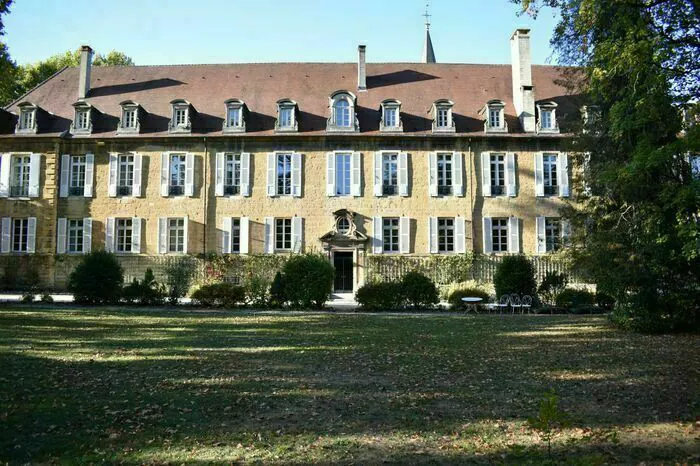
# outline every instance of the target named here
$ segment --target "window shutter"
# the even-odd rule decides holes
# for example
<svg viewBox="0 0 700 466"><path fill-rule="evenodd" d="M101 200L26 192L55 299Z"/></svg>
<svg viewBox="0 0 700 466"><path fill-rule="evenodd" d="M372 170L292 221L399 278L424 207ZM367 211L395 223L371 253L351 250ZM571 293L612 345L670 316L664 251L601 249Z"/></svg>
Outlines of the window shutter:
<svg viewBox="0 0 700 466"><path fill-rule="evenodd" d="M507 191L507 195L511 197L516 197L516 177L515 158L515 154L511 152L506 154L506 175Z"/></svg>
<svg viewBox="0 0 700 466"><path fill-rule="evenodd" d="M272 197L276 196L276 183L277 161L277 157L275 153L268 153L267 179L267 192L268 196Z"/></svg>
<svg viewBox="0 0 700 466"><path fill-rule="evenodd" d="M11 217L2 217L1 232L2 236L0 242L0 252L5 253L10 253L11 235Z"/></svg>
<svg viewBox="0 0 700 466"><path fill-rule="evenodd" d="M429 243L428 248L428 252L432 254L438 253L438 234L437 230L438 225L438 221L437 217L430 216L428 220Z"/></svg>
<svg viewBox="0 0 700 466"><path fill-rule="evenodd" d="M94 154L88 153L86 155L85 178L84 191L83 196L89 198L93 197L94 185Z"/></svg>
<svg viewBox="0 0 700 466"><path fill-rule="evenodd" d="M335 154L332 152L328 152L326 155L326 162L327 184L327 196L332 197L336 196L336 171Z"/></svg>
<svg viewBox="0 0 700 466"><path fill-rule="evenodd" d="M92 218L83 218L83 253L90 253L92 244Z"/></svg>
<svg viewBox="0 0 700 466"><path fill-rule="evenodd" d="M185 196L190 197L194 196L194 168L195 158L193 153L187 153L185 161Z"/></svg>
<svg viewBox="0 0 700 466"><path fill-rule="evenodd" d="M535 154L535 197L544 197L544 185L543 162L543 153L539 152Z"/></svg>
<svg viewBox="0 0 700 466"><path fill-rule="evenodd" d="M463 165L463 153L459 152L453 152L452 170L453 190L453 195L459 197L464 197Z"/></svg>
<svg viewBox="0 0 700 466"><path fill-rule="evenodd" d="M170 152L163 152L161 155L161 183L160 187L162 197L169 197L169 172Z"/></svg>
<svg viewBox="0 0 700 466"><path fill-rule="evenodd" d="M36 237L36 229L37 221L36 217L29 217L28 220L27 246L27 253L35 253L36 247L35 249Z"/></svg>
<svg viewBox="0 0 700 466"><path fill-rule="evenodd" d="M108 252L115 252L115 246L114 242L115 232L115 217L109 217L106 219L105 230L105 250Z"/></svg>
<svg viewBox="0 0 700 466"><path fill-rule="evenodd" d="M132 192L133 197L140 197L142 193L141 194L142 180L142 155L137 152L134 156L134 178Z"/></svg>
<svg viewBox="0 0 700 466"><path fill-rule="evenodd" d="M215 196L224 196L225 171L225 153L221 152L217 152L215 160Z"/></svg>
<svg viewBox="0 0 700 466"><path fill-rule="evenodd" d="M361 164L361 152L353 152L352 156L351 165L352 169L351 176L351 192L352 196L357 197L361 197L361 181L362 177Z"/></svg>
<svg viewBox="0 0 700 466"><path fill-rule="evenodd" d="M11 170L11 155L6 153L1 155L0 162L0 197L9 197L10 176Z"/></svg>
<svg viewBox="0 0 700 466"><path fill-rule="evenodd" d="M240 186L241 195L248 198L251 194L250 165L250 153L244 151L241 155L241 188Z"/></svg>
<svg viewBox="0 0 700 466"><path fill-rule="evenodd" d="M158 220L158 254L167 254L168 238L168 233L167 228L168 222L168 218L164 217L160 217Z"/></svg>
<svg viewBox="0 0 700 466"><path fill-rule="evenodd" d="M188 249L189 238L189 217L185 215L183 224L184 228L183 241L183 253L187 255L189 248Z"/></svg>
<svg viewBox="0 0 700 466"><path fill-rule="evenodd" d="M540 254L546 253L546 240L545 217L543 216L536 216L536 252Z"/></svg>
<svg viewBox="0 0 700 466"><path fill-rule="evenodd" d="M249 238L250 224L249 217L242 217L239 219L240 223L240 254L249 254Z"/></svg>
<svg viewBox="0 0 700 466"><path fill-rule="evenodd" d="M399 228L399 249L400 253L405 254L410 253L410 217L400 217Z"/></svg>
<svg viewBox="0 0 700 466"><path fill-rule="evenodd" d="M66 154L61 156L60 179L59 197L68 197L69 186L70 164L70 155Z"/></svg>
<svg viewBox="0 0 700 466"><path fill-rule="evenodd" d="M571 225L569 220L562 219L561 222L562 240L562 244L566 247L570 246L571 238Z"/></svg>
<svg viewBox="0 0 700 466"><path fill-rule="evenodd" d="M108 197L116 197L117 193L118 164L118 154L114 153L110 153L109 170Z"/></svg>
<svg viewBox="0 0 700 466"><path fill-rule="evenodd" d="M383 156L381 152L374 152L374 195L380 198L383 194L383 185L382 166L382 162Z"/></svg>
<svg viewBox="0 0 700 466"><path fill-rule="evenodd" d="M301 253L303 249L303 218L296 216L292 218L292 247L294 253Z"/></svg>
<svg viewBox="0 0 700 466"><path fill-rule="evenodd" d="M510 217L508 223L508 253L520 253L519 234L519 219L516 217Z"/></svg>
<svg viewBox="0 0 700 466"><path fill-rule="evenodd" d="M465 218L461 217L455 217L454 222L454 226L455 242L454 247L455 253L462 254L466 253L466 239L465 241L466 233L466 222Z"/></svg>
<svg viewBox="0 0 700 466"><path fill-rule="evenodd" d="M438 185L437 162L437 152L429 152L428 159L429 168L428 172L429 176L429 196L434 197L438 197Z"/></svg>
<svg viewBox="0 0 700 466"><path fill-rule="evenodd" d="M372 249L373 254L381 254L383 251L383 221L382 217L373 217L373 228Z"/></svg>
<svg viewBox="0 0 700 466"><path fill-rule="evenodd" d="M232 217L224 217L221 235L221 254L230 254L232 241L231 242L232 232Z"/></svg>
<svg viewBox="0 0 700 466"><path fill-rule="evenodd" d="M273 254L275 245L274 244L274 217L266 217L264 220L265 231L264 242L264 252L267 254Z"/></svg>
<svg viewBox="0 0 700 466"><path fill-rule="evenodd" d="M489 254L493 252L492 239L492 219L489 217L484 217L483 220L483 248L485 254Z"/></svg>
<svg viewBox="0 0 700 466"><path fill-rule="evenodd" d="M402 151L399 155L398 167L399 169L399 195L405 197L409 195L408 187L409 183L408 176L408 153Z"/></svg>
<svg viewBox="0 0 700 466"><path fill-rule="evenodd" d="M137 254L141 252L141 243L142 219L138 217L132 217L132 252Z"/></svg>
<svg viewBox="0 0 700 466"><path fill-rule="evenodd" d="M30 165L29 188L29 197L39 197L39 191L41 167L41 154L31 154L30 159Z"/></svg>
<svg viewBox="0 0 700 466"><path fill-rule="evenodd" d="M57 223L57 239L56 250L57 254L62 254L66 253L67 227L67 218L58 218Z"/></svg>
<svg viewBox="0 0 700 466"><path fill-rule="evenodd" d="M481 156L482 174L482 195L486 197L490 197L492 195L491 190L491 175L490 152L482 152Z"/></svg>
<svg viewBox="0 0 700 466"><path fill-rule="evenodd" d="M557 171L559 191L559 196L564 197L568 197L570 193L569 183L568 166L568 153L560 153L558 158Z"/></svg>
<svg viewBox="0 0 700 466"><path fill-rule="evenodd" d="M292 154L292 191L293 197L301 197L302 193L302 154L296 152Z"/></svg>

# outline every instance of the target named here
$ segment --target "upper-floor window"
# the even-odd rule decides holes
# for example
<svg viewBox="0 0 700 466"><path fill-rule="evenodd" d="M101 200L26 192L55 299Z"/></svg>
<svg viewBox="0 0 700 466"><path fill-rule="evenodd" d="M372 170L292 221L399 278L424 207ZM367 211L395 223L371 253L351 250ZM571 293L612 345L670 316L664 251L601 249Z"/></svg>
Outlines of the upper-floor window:
<svg viewBox="0 0 700 466"><path fill-rule="evenodd" d="M336 191L335 195L340 196L346 196L351 195L352 183L352 152L339 152L335 154L335 183Z"/></svg>
<svg viewBox="0 0 700 466"><path fill-rule="evenodd" d="M172 101L171 100L172 113L170 127L171 132L191 132L191 107L190 103L182 99L177 99Z"/></svg>
<svg viewBox="0 0 700 466"><path fill-rule="evenodd" d="M400 116L400 110L401 102L391 99L382 102L381 106L382 118L380 128L381 131L386 131L390 132L395 131L403 131L402 122Z"/></svg>
<svg viewBox="0 0 700 466"><path fill-rule="evenodd" d="M169 195L184 195L186 169L186 154L182 153L177 154L170 154L169 167Z"/></svg>
<svg viewBox="0 0 700 466"><path fill-rule="evenodd" d="M74 110L74 119L71 125L71 132L74 134L88 134L92 132L92 124L91 120L92 116L92 106L88 103L84 101L79 101L73 104Z"/></svg>
<svg viewBox="0 0 700 466"><path fill-rule="evenodd" d="M495 153L490 155L490 171L491 193L493 195L500 195L505 194L505 172L506 168L505 161L506 154L502 153Z"/></svg>
<svg viewBox="0 0 700 466"><path fill-rule="evenodd" d="M134 182L134 154L120 154L118 158L117 189L117 195L131 196Z"/></svg>
<svg viewBox="0 0 700 466"><path fill-rule="evenodd" d="M538 132L558 133L559 129L556 117L556 112L557 104L554 102L546 102L537 105L539 115L539 119L537 125Z"/></svg>
<svg viewBox="0 0 700 466"><path fill-rule="evenodd" d="M73 196L84 196L86 173L86 168L87 164L85 155L74 155L70 156L69 181L68 195Z"/></svg>
<svg viewBox="0 0 700 466"><path fill-rule="evenodd" d="M351 124L350 105L346 98L341 98L336 101L334 105L334 124L339 127L345 127L349 128Z"/></svg>
<svg viewBox="0 0 700 466"><path fill-rule="evenodd" d="M287 99L283 99L277 102L278 110L278 118L275 126L276 131L298 131L298 125L296 115L297 104L293 100Z"/></svg>
<svg viewBox="0 0 700 466"><path fill-rule="evenodd" d="M23 102L18 105L19 109L19 116L16 127L16 133L37 133L37 117L38 107L30 102Z"/></svg>
<svg viewBox="0 0 700 466"><path fill-rule="evenodd" d="M326 165L327 174L326 183L326 192L328 196L352 196L356 197L361 196L361 156L360 152L342 151L327 152Z"/></svg>
<svg viewBox="0 0 700 466"><path fill-rule="evenodd" d="M175 125L179 127L183 127L187 125L187 118L188 110L185 108L176 108L174 111L174 115Z"/></svg>
<svg viewBox="0 0 700 466"><path fill-rule="evenodd" d="M226 118L224 122L223 129L224 132L245 132L246 128L246 114L247 108L244 102L238 99L230 99L225 102L226 114Z"/></svg>
<svg viewBox="0 0 700 466"><path fill-rule="evenodd" d="M544 194L547 195L554 195L558 194L558 184L557 180L558 176L557 161L557 154L543 154L543 172Z"/></svg>
<svg viewBox="0 0 700 466"><path fill-rule="evenodd" d="M229 153L225 155L224 194L227 195L236 195L240 194L241 182L241 154L235 154Z"/></svg>
<svg viewBox="0 0 700 466"><path fill-rule="evenodd" d="M448 195L452 194L453 180L452 181L453 169L453 153L437 153L437 187L439 195Z"/></svg>
<svg viewBox="0 0 700 466"><path fill-rule="evenodd" d="M24 110L20 112L20 130L27 130L33 128L34 124L35 112L34 110Z"/></svg>
<svg viewBox="0 0 700 466"><path fill-rule="evenodd" d="M121 117L117 133L122 134L138 133L140 129L139 114L139 105L131 100L120 102L121 110Z"/></svg>
<svg viewBox="0 0 700 466"><path fill-rule="evenodd" d="M485 116L485 132L507 132L507 125L505 121L505 115L504 111L505 107L505 102L498 100L491 100L486 105L482 111Z"/></svg>
<svg viewBox="0 0 700 466"><path fill-rule="evenodd" d="M281 153L277 155L276 185L276 195L292 195L292 153Z"/></svg>
<svg viewBox="0 0 700 466"><path fill-rule="evenodd" d="M569 196L568 154L564 152L545 152L535 154L535 195L539 197L547 195L556 195L564 197ZM584 169L586 164L584 159Z"/></svg>
<svg viewBox="0 0 700 466"><path fill-rule="evenodd" d="M354 132L359 130L355 114L355 96L347 91L339 91L330 96L331 117L328 119L327 131L345 131Z"/></svg>
<svg viewBox="0 0 700 466"><path fill-rule="evenodd" d="M31 156L27 155L21 155L11 157L12 163L11 170L12 176L11 175L10 197L28 197L29 193L31 169Z"/></svg>
<svg viewBox="0 0 700 466"><path fill-rule="evenodd" d="M442 132L455 132L455 126L453 118L453 102L443 99L436 101L433 105L433 131Z"/></svg>
<svg viewBox="0 0 700 466"><path fill-rule="evenodd" d="M398 193L398 187L399 179L398 181L399 170L398 163L399 153L393 152L391 153L386 153L382 154L382 181L383 187L382 191L384 195L392 195Z"/></svg>

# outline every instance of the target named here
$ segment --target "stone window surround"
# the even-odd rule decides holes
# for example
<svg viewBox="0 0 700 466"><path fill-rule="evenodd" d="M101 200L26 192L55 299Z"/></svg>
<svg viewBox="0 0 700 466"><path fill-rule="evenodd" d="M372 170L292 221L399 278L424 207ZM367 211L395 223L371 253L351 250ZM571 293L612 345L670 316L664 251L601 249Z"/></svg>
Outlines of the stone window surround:
<svg viewBox="0 0 700 466"><path fill-rule="evenodd" d="M402 103L395 99L385 99L381 104L381 110L380 131L385 132L403 132L403 125L401 117L401 107ZM392 110L396 112L396 124L393 126L385 126L385 120L387 110Z"/></svg>
<svg viewBox="0 0 700 466"><path fill-rule="evenodd" d="M456 129L453 114L454 101L446 99L439 99L434 102L432 106L432 113L433 117L432 130L435 133L455 133ZM447 125L443 126L438 126L438 110L447 110Z"/></svg>
<svg viewBox="0 0 700 466"><path fill-rule="evenodd" d="M74 110L74 119L71 124L70 128L70 132L75 135L88 135L92 133L93 126L92 119L92 105L85 101L79 101L73 104ZM80 119L82 113L87 113L87 127L82 127L78 126Z"/></svg>
<svg viewBox="0 0 700 466"><path fill-rule="evenodd" d="M38 106L30 102L23 102L18 104L19 110L19 115L15 130L15 134L36 134L38 130L37 118L38 114ZM24 124L26 115L30 114L28 126Z"/></svg>
<svg viewBox="0 0 700 466"><path fill-rule="evenodd" d="M225 133L246 133L247 115L247 106L243 100L233 98L225 101L225 116L222 131ZM239 125L229 125L229 111L237 108L240 112L240 116Z"/></svg>
<svg viewBox="0 0 700 466"><path fill-rule="evenodd" d="M192 113L191 104L187 101L183 99L176 99L170 102L171 108L171 119L169 125L169 133L191 133L192 126L191 121ZM185 125L177 125L176 118L177 112L184 109L185 113Z"/></svg>
<svg viewBox="0 0 700 466"><path fill-rule="evenodd" d="M136 134L140 133L140 105L132 100L127 100L120 103L121 111L121 115L119 125L117 131L117 135L130 134ZM134 112L134 123L131 127L126 125L127 121L126 115L130 112Z"/></svg>
<svg viewBox="0 0 700 466"><path fill-rule="evenodd" d="M537 109L538 116L537 123L537 133L550 133L559 134L559 127L556 116L556 110L558 106L554 101L550 101L548 102L543 102L536 105ZM547 128L542 127L542 116L543 112L551 112L551 127Z"/></svg>
<svg viewBox="0 0 700 466"><path fill-rule="evenodd" d="M495 99L487 102L487 103L482 110L484 117L484 131L488 133L504 133L508 132L507 122L505 120L505 102ZM491 111L497 111L500 113L499 117L500 125L496 126L492 126L491 121Z"/></svg>
<svg viewBox="0 0 700 466"><path fill-rule="evenodd" d="M326 131L335 133L337 132L344 133L353 132L351 133L359 132L359 121L356 114L356 96L351 92L343 90L340 90L333 93L329 98L330 117L328 118ZM335 125L335 110L337 102L342 99L345 99L349 105L349 110L350 126L347 127Z"/></svg>
<svg viewBox="0 0 700 466"><path fill-rule="evenodd" d="M275 132L298 132L298 105L296 101L288 98L277 100L277 118L275 124ZM284 126L280 125L282 112L283 108L284 110L291 109L291 124L288 126Z"/></svg>

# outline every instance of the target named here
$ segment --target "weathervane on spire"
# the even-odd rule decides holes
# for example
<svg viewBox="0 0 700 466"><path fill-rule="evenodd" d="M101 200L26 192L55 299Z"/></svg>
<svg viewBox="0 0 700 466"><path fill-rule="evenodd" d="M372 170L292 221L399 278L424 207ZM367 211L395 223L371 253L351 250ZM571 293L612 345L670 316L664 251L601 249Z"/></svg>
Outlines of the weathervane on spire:
<svg viewBox="0 0 700 466"><path fill-rule="evenodd" d="M426 20L425 21L426 28L429 29L430 25L430 19L431 15L429 13L430 2L426 2L426 7L424 15L421 16L424 16Z"/></svg>

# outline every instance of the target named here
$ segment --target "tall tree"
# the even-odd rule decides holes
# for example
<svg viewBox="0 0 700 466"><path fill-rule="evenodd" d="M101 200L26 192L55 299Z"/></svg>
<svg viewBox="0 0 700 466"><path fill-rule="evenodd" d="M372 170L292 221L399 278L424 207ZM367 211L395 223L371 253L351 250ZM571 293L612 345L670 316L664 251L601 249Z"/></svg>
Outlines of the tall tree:
<svg viewBox="0 0 700 466"><path fill-rule="evenodd" d="M16 95L17 91L16 79L17 73L17 66L10 56L8 48L4 42L0 40L0 106L4 105L10 101ZM13 0L0 0L0 39L4 35L4 25L2 20L3 15L8 13Z"/></svg>
<svg viewBox="0 0 700 466"><path fill-rule="evenodd" d="M512 0L530 14L536 14L543 5L558 9L561 15L551 42L560 63L579 67L570 76L570 86L586 95L591 109L589 123L580 127L572 144L584 169L578 181L588 188L565 211L576 231L571 252L576 267L588 274L602 290L615 296L618 302L616 320L644 331L665 331L700 327L700 180L692 178L687 155L700 150L700 137L697 125L684 125L681 108L691 101L696 109L700 86L700 7L697 0Z"/></svg>

